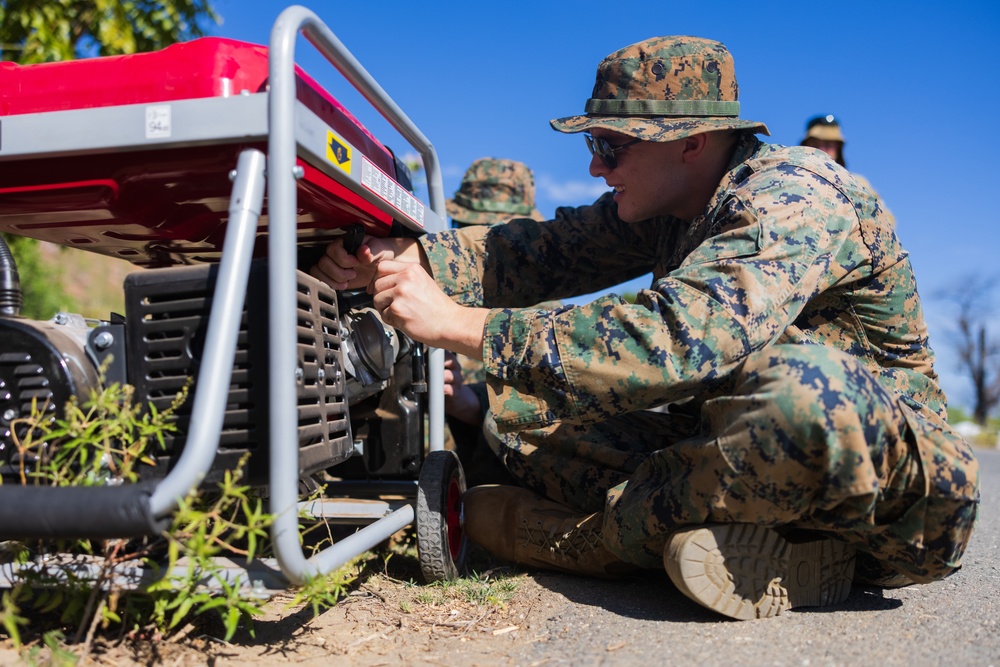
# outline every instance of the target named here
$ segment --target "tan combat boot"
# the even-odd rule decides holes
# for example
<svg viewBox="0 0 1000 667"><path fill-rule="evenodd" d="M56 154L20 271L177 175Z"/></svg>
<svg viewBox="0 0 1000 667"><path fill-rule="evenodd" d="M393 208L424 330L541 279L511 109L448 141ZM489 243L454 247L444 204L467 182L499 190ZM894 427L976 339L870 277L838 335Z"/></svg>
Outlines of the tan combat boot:
<svg viewBox="0 0 1000 667"><path fill-rule="evenodd" d="M775 616L790 608L831 605L845 600L850 593L855 560L855 549L845 542L813 534L808 537L783 536L773 529L750 524L711 524L678 531L669 538L664 550L664 565L670 578L682 593L703 606L735 619L745 620Z"/></svg>
<svg viewBox="0 0 1000 667"><path fill-rule="evenodd" d="M895 570L886 563L878 561L870 556L859 554L856 560L853 580L855 584L883 588L899 588L913 585L918 582Z"/></svg>
<svg viewBox="0 0 1000 667"><path fill-rule="evenodd" d="M463 496L464 531L469 540L503 559L529 566L603 578L615 578L638 569L621 561L607 550L601 543L602 513L582 515L565 506L545 499L526 489L512 486L485 485L471 488Z"/></svg>

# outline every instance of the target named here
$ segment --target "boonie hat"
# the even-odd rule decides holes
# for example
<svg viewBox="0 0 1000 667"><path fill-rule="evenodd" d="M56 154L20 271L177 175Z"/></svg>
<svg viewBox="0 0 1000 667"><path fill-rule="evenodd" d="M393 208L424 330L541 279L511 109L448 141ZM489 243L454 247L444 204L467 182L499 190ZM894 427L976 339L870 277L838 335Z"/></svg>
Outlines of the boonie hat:
<svg viewBox="0 0 1000 667"><path fill-rule="evenodd" d="M447 213L458 224L492 224L518 217L528 217L541 221L546 219L535 207L535 187L532 171L523 163L513 160L490 158L480 158L474 162L464 174L460 187L452 199L445 200Z"/></svg>
<svg viewBox="0 0 1000 667"><path fill-rule="evenodd" d="M550 120L551 127L561 132L574 133L604 128L647 141L666 142L709 131L732 129L752 130L756 133L770 134L765 124L739 119L738 87L732 55L723 44L711 40L687 36L668 36L651 38L624 48L609 55L599 64L592 96L585 104L585 114Z"/></svg>

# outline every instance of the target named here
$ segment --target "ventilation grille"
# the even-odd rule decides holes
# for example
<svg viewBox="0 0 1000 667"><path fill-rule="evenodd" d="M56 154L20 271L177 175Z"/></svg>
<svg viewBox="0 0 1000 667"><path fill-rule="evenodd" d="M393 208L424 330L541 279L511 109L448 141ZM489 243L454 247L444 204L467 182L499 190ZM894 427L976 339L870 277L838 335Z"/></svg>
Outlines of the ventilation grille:
<svg viewBox="0 0 1000 667"><path fill-rule="evenodd" d="M176 414L177 434L166 442L168 454L175 457L189 434L191 409L198 386L197 379L205 341L217 265L141 271L130 275L126 282L127 329L129 334L129 377L138 394L159 410L167 409L192 378L189 398ZM300 471L306 473L328 467L349 457L353 451L348 416L336 292L301 271L297 274L298 439ZM216 467L230 467L234 458L251 451L251 475L266 481L269 434L269 359L266 263L259 261L253 264L240 324Z"/></svg>

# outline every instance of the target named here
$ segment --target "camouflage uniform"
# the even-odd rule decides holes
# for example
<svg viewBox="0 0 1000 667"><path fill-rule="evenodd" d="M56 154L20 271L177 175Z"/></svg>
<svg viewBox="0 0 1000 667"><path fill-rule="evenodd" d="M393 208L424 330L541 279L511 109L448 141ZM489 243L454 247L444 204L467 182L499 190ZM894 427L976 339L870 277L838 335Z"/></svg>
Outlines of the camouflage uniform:
<svg viewBox="0 0 1000 667"><path fill-rule="evenodd" d="M909 259L879 201L845 170L814 150L763 144L752 135L764 126L748 122L677 123L666 140L660 128L641 120L619 131L665 141L718 127L744 130L727 171L703 213L690 222L666 216L629 224L619 220L610 192L590 206L559 209L552 221L515 220L504 226L447 231L421 239L436 281L459 303L489 307L483 350L490 392L495 447L520 484L584 513L604 510L603 541L622 560L643 567L660 567L665 539L679 527L715 521L821 529L853 544L871 559L922 583L941 578L958 567L978 511L978 467L970 448L947 424L945 398L936 381L926 327ZM613 294L585 305L544 311L527 307L541 300L593 292L651 272L654 282L632 305ZM606 97L618 79L600 71L594 98ZM552 122L563 131L587 129L579 117ZM644 56L640 64L658 77L656 60ZM643 410L665 404L676 406L663 414Z"/></svg>

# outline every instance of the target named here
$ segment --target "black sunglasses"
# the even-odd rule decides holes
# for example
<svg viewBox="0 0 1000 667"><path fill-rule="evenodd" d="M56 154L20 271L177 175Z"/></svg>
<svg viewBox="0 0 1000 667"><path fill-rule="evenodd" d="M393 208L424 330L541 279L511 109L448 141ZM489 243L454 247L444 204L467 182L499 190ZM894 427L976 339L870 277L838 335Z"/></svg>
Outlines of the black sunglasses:
<svg viewBox="0 0 1000 667"><path fill-rule="evenodd" d="M618 163L615 153L643 140L635 139L613 147L608 141L602 138L593 137L588 134L584 134L585 141L592 155L597 155L608 168L612 170L616 168Z"/></svg>

